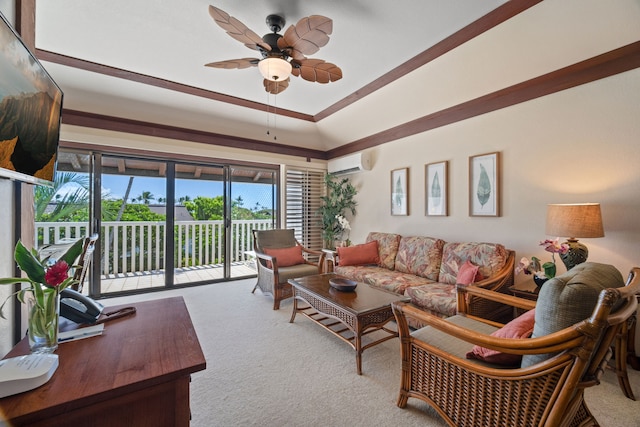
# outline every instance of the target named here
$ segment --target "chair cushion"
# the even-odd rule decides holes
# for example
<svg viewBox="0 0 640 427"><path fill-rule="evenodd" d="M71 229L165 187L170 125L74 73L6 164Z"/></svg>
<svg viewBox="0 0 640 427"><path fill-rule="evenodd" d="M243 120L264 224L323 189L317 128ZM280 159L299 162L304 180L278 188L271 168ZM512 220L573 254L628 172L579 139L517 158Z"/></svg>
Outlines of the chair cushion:
<svg viewBox="0 0 640 427"><path fill-rule="evenodd" d="M282 284L287 283L289 279L293 279L307 276L319 274L318 266L309 264L299 264L295 265L281 268L278 268L278 275L279 283Z"/></svg>
<svg viewBox="0 0 640 427"><path fill-rule="evenodd" d="M429 237L415 236L417 237L402 237L399 244L397 255L395 261L395 270L404 273L414 274L434 281L438 280L440 265L442 258L442 250L445 243L443 240Z"/></svg>
<svg viewBox="0 0 640 427"><path fill-rule="evenodd" d="M501 328L491 334L491 336L505 338L510 338L521 339L528 338L533 333L535 310L530 310L511 321ZM505 353L495 350L475 345L472 350L465 356L470 359L477 359L491 363L509 366L516 366L520 364L522 359L522 355Z"/></svg>
<svg viewBox="0 0 640 427"><path fill-rule="evenodd" d="M370 264L376 265L379 263L378 242L375 240L367 243L346 247L338 247L337 249L339 264L341 266L365 265Z"/></svg>
<svg viewBox="0 0 640 427"><path fill-rule="evenodd" d="M465 359L468 351L472 347L470 343L430 326L426 326L411 333L412 338L425 342L459 358ZM496 331L498 328L476 320L459 315L455 315L446 319L447 321L482 334L488 335Z"/></svg>
<svg viewBox="0 0 640 427"><path fill-rule="evenodd" d="M475 282L482 280L483 278L482 274L479 271L479 267L472 264L468 259L460 268L457 275L456 282L457 284L461 284L468 285Z"/></svg>
<svg viewBox="0 0 640 427"><path fill-rule="evenodd" d="M397 254L401 236L397 234L378 232L370 232L365 242L370 242L374 240L378 241L379 263L380 266L388 269L393 270L395 265L395 261Z"/></svg>
<svg viewBox="0 0 640 427"><path fill-rule="evenodd" d="M264 253L276 259L278 267L285 267L307 263L302 254L302 247L298 245L290 247L284 248L265 248ZM268 268L272 268L272 263L268 260L267 265Z"/></svg>
<svg viewBox="0 0 640 427"><path fill-rule="evenodd" d="M541 337L561 330L588 318L592 313L597 303L600 292L607 288L615 288L624 286L624 281L622 275L614 266L610 265L591 262L586 262L576 266L567 272L547 281L540 290L536 305L535 322L532 337ZM541 362L553 356L553 354L544 354L540 355L524 355L521 366L526 367Z"/></svg>

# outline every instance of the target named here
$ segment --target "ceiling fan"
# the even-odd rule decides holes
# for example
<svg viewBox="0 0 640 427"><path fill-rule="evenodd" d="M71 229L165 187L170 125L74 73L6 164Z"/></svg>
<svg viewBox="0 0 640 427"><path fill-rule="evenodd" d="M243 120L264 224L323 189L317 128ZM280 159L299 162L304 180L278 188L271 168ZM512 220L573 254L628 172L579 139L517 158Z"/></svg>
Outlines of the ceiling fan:
<svg viewBox="0 0 640 427"><path fill-rule="evenodd" d="M291 25L283 35L277 33L285 26L285 19L281 16L273 14L266 17L266 22L272 32L260 37L238 20L220 9L210 5L209 12L214 21L232 37L251 49L258 50L263 58L243 58L209 63L204 65L209 67L227 69L243 69L257 65L264 78L263 83L266 91L272 94L279 94L289 86L290 75L299 76L308 81L323 83L333 82L342 78L342 71L338 66L320 59L310 59L305 56L313 54L328 43L333 23L331 19L320 15L314 15L300 19L296 25Z"/></svg>

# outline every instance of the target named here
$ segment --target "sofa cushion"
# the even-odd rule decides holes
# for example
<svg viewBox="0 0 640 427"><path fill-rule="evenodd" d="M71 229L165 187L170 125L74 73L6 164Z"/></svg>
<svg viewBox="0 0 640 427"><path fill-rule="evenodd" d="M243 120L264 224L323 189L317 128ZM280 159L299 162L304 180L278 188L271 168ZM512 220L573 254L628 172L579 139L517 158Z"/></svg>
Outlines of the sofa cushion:
<svg viewBox="0 0 640 427"><path fill-rule="evenodd" d="M290 247L284 248L271 248L273 249L265 248L264 253L276 259L278 267L286 267L306 263L306 262L302 254L302 247L298 245ZM272 268L271 261L267 261L267 267Z"/></svg>
<svg viewBox="0 0 640 427"><path fill-rule="evenodd" d="M502 244L467 242L469 243L445 243L443 250L443 254L438 281L444 283L455 285L460 267L468 260L479 267L479 271L483 278L490 278L497 274L505 264L508 258L508 253Z"/></svg>
<svg viewBox="0 0 640 427"><path fill-rule="evenodd" d="M439 282L435 282L419 286L406 288L405 295L409 296L413 304L428 312L435 313L442 317L447 317L455 315L457 311L456 288L455 284L447 284Z"/></svg>
<svg viewBox="0 0 640 427"><path fill-rule="evenodd" d="M375 240L367 243L346 247L338 247L337 249L339 265L343 266L360 265L364 265L371 264L376 265L379 263L378 242Z"/></svg>
<svg viewBox="0 0 640 427"><path fill-rule="evenodd" d="M374 240L378 241L379 262L379 266L392 270L394 269L395 261L401 236L397 234L378 232L370 232L365 242L370 242Z"/></svg>
<svg viewBox="0 0 640 427"><path fill-rule="evenodd" d="M376 266L343 266L339 265L334 267L334 272L339 275L347 278L353 280L365 283L370 283L367 277L389 271L385 268Z"/></svg>
<svg viewBox="0 0 640 427"><path fill-rule="evenodd" d="M532 337L541 337L561 330L588 318L592 313L597 303L600 292L607 288L615 288L624 286L624 281L622 275L614 266L600 263L586 262L576 266L567 272L547 281L540 290L536 304L535 323ZM523 368L546 360L554 354L542 354L540 355L524 355L522 362Z"/></svg>
<svg viewBox="0 0 640 427"><path fill-rule="evenodd" d="M442 258L442 251L445 241L429 237L402 237L399 243L397 255L395 261L395 270L400 272L412 274L426 278L437 282Z"/></svg>
<svg viewBox="0 0 640 427"><path fill-rule="evenodd" d="M473 264L468 260L460 267L456 280L456 284L461 284L468 285L472 283L477 282L483 279L483 277L479 271L479 267Z"/></svg>
<svg viewBox="0 0 640 427"><path fill-rule="evenodd" d="M375 287L387 290L399 294L404 295L407 288L422 286L426 284L433 283L431 280L411 274L397 272L379 268L375 274L368 274L365 280L365 282Z"/></svg>
<svg viewBox="0 0 640 427"><path fill-rule="evenodd" d="M530 310L514 319L501 328L490 334L494 337L522 339L528 338L533 333L535 310ZM505 353L496 350L475 345L471 351L467 353L466 357L470 359L478 359L486 362L510 366L515 366L520 365L522 359L522 355Z"/></svg>

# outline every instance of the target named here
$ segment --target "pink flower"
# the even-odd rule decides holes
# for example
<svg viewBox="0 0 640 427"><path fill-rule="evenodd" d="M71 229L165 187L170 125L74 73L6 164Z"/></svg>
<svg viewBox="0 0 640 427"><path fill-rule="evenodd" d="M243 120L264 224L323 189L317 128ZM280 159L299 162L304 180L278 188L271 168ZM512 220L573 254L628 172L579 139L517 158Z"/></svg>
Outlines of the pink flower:
<svg viewBox="0 0 640 427"><path fill-rule="evenodd" d="M545 251L553 253L565 254L569 250L569 246L564 243L559 245L559 237L554 240L550 240L548 239L540 242L540 246L544 246Z"/></svg>
<svg viewBox="0 0 640 427"><path fill-rule="evenodd" d="M46 270L45 275L45 284L49 287L56 287L65 281L68 277L68 271L69 267L67 263L61 260L57 262Z"/></svg>

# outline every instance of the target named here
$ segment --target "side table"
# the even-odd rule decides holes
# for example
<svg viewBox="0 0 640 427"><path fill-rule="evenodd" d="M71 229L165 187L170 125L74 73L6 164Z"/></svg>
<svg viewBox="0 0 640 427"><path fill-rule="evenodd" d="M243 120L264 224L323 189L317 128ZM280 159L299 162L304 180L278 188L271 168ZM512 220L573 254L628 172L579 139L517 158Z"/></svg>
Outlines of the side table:
<svg viewBox="0 0 640 427"><path fill-rule="evenodd" d="M536 284L532 281L527 281L527 282L514 285L508 288L514 296L533 301L537 301L539 289ZM514 307L514 318L524 313L524 310Z"/></svg>
<svg viewBox="0 0 640 427"><path fill-rule="evenodd" d="M634 315L628 321L623 324L614 341L614 350L615 366L610 366L616 373L621 388L625 396L632 400L636 400L629 382L627 370L627 361L629 354L633 354L633 341L635 334L636 320ZM513 295L522 298L530 300L537 301L539 289L532 281L514 285L509 288ZM523 313L522 310L514 309L514 318Z"/></svg>

